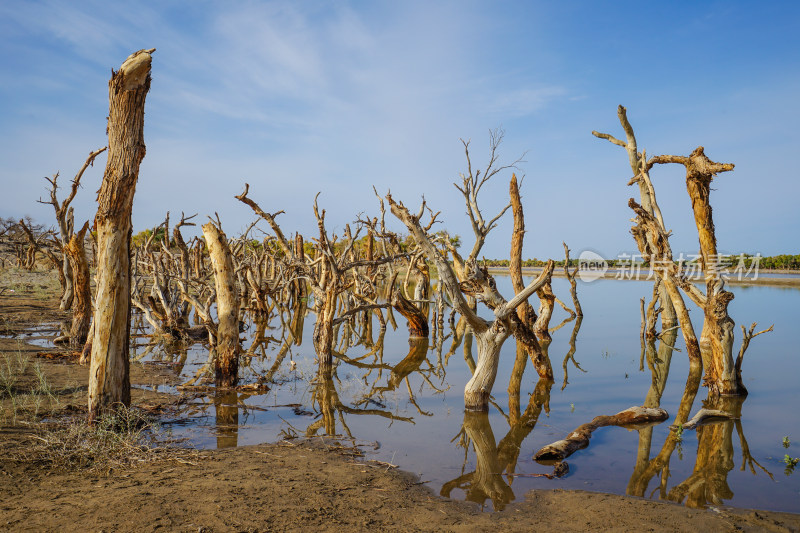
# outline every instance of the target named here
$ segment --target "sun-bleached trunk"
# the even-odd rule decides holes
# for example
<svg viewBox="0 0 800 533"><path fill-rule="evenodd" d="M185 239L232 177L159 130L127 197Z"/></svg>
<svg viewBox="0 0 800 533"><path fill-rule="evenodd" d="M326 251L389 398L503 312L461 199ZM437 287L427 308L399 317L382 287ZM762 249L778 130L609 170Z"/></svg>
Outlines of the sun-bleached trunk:
<svg viewBox="0 0 800 533"><path fill-rule="evenodd" d="M97 284L94 333L92 344L88 399L90 421L120 405L130 406L129 349L130 303L130 239L132 230L131 211L140 165L146 150L143 136L145 99L150 88L151 49L137 52L128 57L118 72L113 72L109 83L108 160L98 197L98 208L96 219L98 250L97 257Z"/></svg>
<svg viewBox="0 0 800 533"><path fill-rule="evenodd" d="M225 233L213 223L209 222L202 227L203 232L209 251L209 255L214 274L218 320L216 344L215 373L217 387L234 387L238 380L238 361L240 348L239 337L239 297L236 285L236 280L231 253Z"/></svg>

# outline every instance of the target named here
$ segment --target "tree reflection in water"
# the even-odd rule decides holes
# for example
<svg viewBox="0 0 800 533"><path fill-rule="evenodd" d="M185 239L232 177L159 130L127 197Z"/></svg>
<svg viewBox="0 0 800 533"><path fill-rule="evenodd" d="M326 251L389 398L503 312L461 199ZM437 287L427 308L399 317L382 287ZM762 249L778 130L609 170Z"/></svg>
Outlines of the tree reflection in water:
<svg viewBox="0 0 800 533"><path fill-rule="evenodd" d="M725 500L733 498L734 494L727 482L728 473L734 468L733 429L736 428L742 451L742 471L748 464L752 473L756 474L756 465L773 480L773 476L751 456L743 431L740 416L745 397L722 397L711 398L703 402L705 408L723 411L731 414L735 419L714 420L697 428L698 445L695 466L693 472L686 480L670 489L666 498L682 504L685 498L687 507L704 508L709 504L720 505Z"/></svg>
<svg viewBox="0 0 800 533"><path fill-rule="evenodd" d="M236 447L238 443L239 410L238 399L238 393L234 390L217 390L214 397L215 417L215 426L217 438L217 448L223 448Z"/></svg>
<svg viewBox="0 0 800 533"><path fill-rule="evenodd" d="M509 385L509 413L508 417L509 429L506 435L497 443L486 412L465 411L462 431L452 440L465 450L465 465L471 444L476 454L476 467L474 471L465 473L443 485L440 494L445 497L449 497L454 489L463 490L466 494L466 499L484 506L489 499L494 509L501 510L516 497L511 488L522 443L533 430L542 411L549 412L550 392L553 384L551 380L540 379L523 412L520 407L521 403L520 398L521 382L528 359L528 353L522 343L517 342L516 358ZM503 478L506 474L508 481Z"/></svg>
<svg viewBox="0 0 800 533"><path fill-rule="evenodd" d="M736 428L742 452L742 470L748 467L755 476L757 467L773 479L772 475L751 456L740 418L742 405L746 398L721 396L703 401L703 408L723 411L730 414L733 418L711 421L697 428L697 453L693 473L681 483L668 488L670 458L682 440L681 432L673 430L668 435L659 453L651 459L650 455L653 427L639 430L639 443L636 465L627 487L626 494L642 497L652 497L657 493L659 498L677 502L693 508L705 508L708 504L719 505L735 496L727 481L728 473L734 468L733 429ZM673 330L663 334L657 351L654 338L647 343L647 361L652 374L652 382L645 399L645 407L659 406L669 372L670 361L677 332ZM702 368L699 364L690 365L690 372L675 421L674 427L681 428L686 423L700 385ZM646 495L648 485L657 474L660 484Z"/></svg>
<svg viewBox="0 0 800 533"><path fill-rule="evenodd" d="M344 415L371 415L384 417L393 421L414 422L412 417L404 417L391 413L381 401L385 392L396 390L405 381L410 401L422 415L433 416L422 410L416 402L408 379L411 374L417 372L435 391L440 391L429 379L436 369L427 360L429 341L427 337L409 337L409 352L401 361L394 365L380 362L382 357L371 362L365 362L364 358L372 354L382 353L383 336L381 336L367 355L352 360L342 355L336 356L344 364L351 365L368 371L363 378L366 382L372 369L379 371L369 393L355 405L373 405L377 408L362 408L348 406L341 401L335 383L338 378L336 374L338 366L329 372L321 368L313 384L312 403L321 417L306 429L306 436L316 435L322 427L326 435L336 436L336 423L337 417L346 435L351 439L355 438L346 423ZM386 385L378 385L377 381L382 380L382 370L389 370L389 376ZM422 362L428 362L428 369L421 369Z"/></svg>

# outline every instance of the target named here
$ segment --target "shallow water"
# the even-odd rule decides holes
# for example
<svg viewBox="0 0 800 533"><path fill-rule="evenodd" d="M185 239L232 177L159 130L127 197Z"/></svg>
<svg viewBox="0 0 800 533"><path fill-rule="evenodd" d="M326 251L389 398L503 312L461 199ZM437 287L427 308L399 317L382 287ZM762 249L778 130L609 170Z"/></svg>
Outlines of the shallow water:
<svg viewBox="0 0 800 533"><path fill-rule="evenodd" d="M462 390L470 375L462 343L447 360L453 336L443 341L441 366L436 345L432 341L418 369L379 396L373 393L392 379L391 367L410 355L405 321L398 315L399 329L386 331L381 368L376 354L361 359L358 366L341 361L332 382L318 385L333 409L326 421L336 423L331 433L352 438L370 457L418 474L437 492L482 503L487 509L500 508L534 488L580 489L670 499L695 506L728 505L800 512L800 471L786 474L783 455L800 456L800 413L797 408L797 383L800 377L795 310L800 303L800 289L760 286L731 288L736 296L728 309L737 324L735 351L742 337L738 325L759 321L758 331L774 323L776 331L754 338L744 359L743 374L750 393L741 408L741 419L684 431L673 450L663 450L669 469L654 469L650 461L662 451L687 381L688 365L685 350L673 353L660 405L671 414L667 422L638 431L614 427L597 429L589 447L568 457L570 473L554 480L528 475L550 473L553 467L536 463L531 457L540 447L563 438L572 430L600 414L612 414L634 405L642 405L653 380L648 360L641 361L639 298L652 296L650 282L602 280L577 285L584 312L571 360L564 362L577 320L568 321L555 333L548 349L556 378L547 398L543 386L534 394L538 378L529 361L521 378L519 400L507 390L517 354L513 338L505 343L488 415L464 415ZM171 424L174 435L188 437L196 446L211 448L275 441L287 436L325 433L318 403L313 401L316 366L311 340L314 315L306 316L302 345L292 346L274 376L278 383L267 394L212 397L197 396L193 401L191 423ZM241 373L245 383L270 370L283 343L275 341ZM194 375L208 357L202 345L194 345L185 354L185 364L172 365L186 380ZM144 356L142 360L181 361L181 354L168 354L159 346ZM553 278L554 292L569 305L569 291L566 279ZM370 351L362 345L346 350L347 358L358 359ZM550 327L555 327L568 316L558 305ZM497 277L501 294L511 294L509 278ZM690 413L701 408L707 390L701 387ZM699 332L703 314L696 308L691 313ZM280 339L283 331L274 328L265 333ZM787 450L781 442L786 435L792 444ZM743 459L743 442L750 455ZM566 387L563 364L569 373ZM373 338L379 335L375 320ZM675 347L682 349L680 335Z"/></svg>

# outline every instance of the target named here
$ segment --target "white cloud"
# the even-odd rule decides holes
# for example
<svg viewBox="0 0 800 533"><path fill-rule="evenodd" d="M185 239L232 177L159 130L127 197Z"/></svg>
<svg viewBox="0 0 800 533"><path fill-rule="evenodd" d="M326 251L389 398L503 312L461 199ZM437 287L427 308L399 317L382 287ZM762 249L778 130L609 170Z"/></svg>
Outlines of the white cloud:
<svg viewBox="0 0 800 533"><path fill-rule="evenodd" d="M524 88L500 93L493 97L487 104L487 108L493 113L500 116L513 117L517 118L532 114L544 108L554 100L561 98L566 96L567 92L565 88L558 86L545 86L539 87Z"/></svg>

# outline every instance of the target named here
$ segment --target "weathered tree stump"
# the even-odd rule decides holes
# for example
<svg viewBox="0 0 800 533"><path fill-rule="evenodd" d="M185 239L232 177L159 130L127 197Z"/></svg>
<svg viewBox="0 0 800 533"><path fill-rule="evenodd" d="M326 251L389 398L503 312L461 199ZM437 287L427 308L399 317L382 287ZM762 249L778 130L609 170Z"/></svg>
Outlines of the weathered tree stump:
<svg viewBox="0 0 800 533"><path fill-rule="evenodd" d="M209 222L202 227L203 233L209 250L209 254L214 273L218 322L216 343L215 376L217 386L224 387L230 387L235 386L238 380L238 361L240 348L239 337L239 321L238 317L239 303L238 292L236 288L236 279L230 250L225 233L213 223Z"/></svg>

